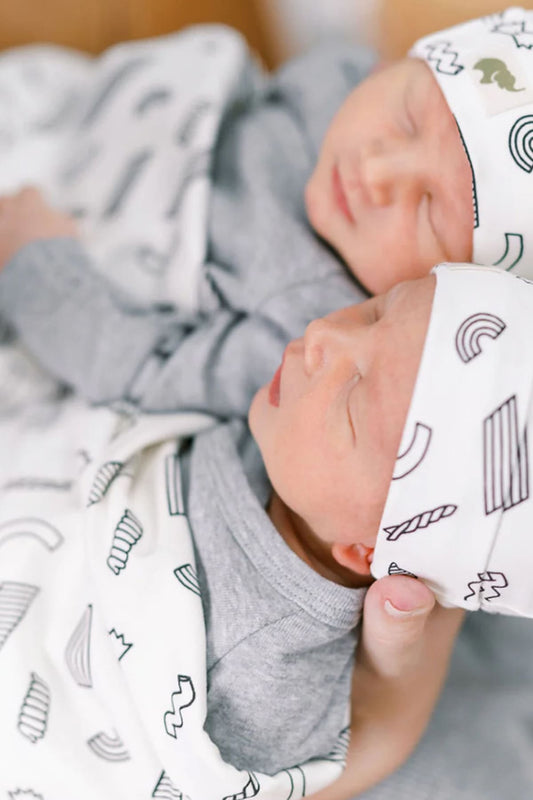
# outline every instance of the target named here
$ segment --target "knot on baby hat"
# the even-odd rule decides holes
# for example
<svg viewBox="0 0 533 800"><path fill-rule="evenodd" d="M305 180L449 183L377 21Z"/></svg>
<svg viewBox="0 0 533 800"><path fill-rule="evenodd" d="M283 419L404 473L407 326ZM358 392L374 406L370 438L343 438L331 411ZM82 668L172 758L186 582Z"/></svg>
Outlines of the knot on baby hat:
<svg viewBox="0 0 533 800"><path fill-rule="evenodd" d="M471 168L474 212L473 261L479 264L492 265L533 278L533 12L513 7L502 12L473 20L422 38L415 43L409 54L426 61L435 76L456 119Z"/></svg>
<svg viewBox="0 0 533 800"><path fill-rule="evenodd" d="M496 269L463 265L441 265L434 269L436 284L433 306L421 362L376 543L372 567L372 575L411 574L424 580L443 604L533 617L533 490L530 473L530 440L533 417L533 362L530 345L533 340L533 283Z"/></svg>

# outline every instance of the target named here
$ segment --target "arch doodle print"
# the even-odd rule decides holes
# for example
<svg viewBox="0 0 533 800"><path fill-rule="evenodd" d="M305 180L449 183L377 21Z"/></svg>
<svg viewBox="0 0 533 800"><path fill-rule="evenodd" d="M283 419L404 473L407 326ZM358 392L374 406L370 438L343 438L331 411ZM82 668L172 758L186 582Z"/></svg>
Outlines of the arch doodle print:
<svg viewBox="0 0 533 800"><path fill-rule="evenodd" d="M31 677L30 684L25 696L19 713L17 727L21 734L34 744L44 737L46 733L50 703L50 691L47 685L36 673L32 672Z"/></svg>
<svg viewBox="0 0 533 800"><path fill-rule="evenodd" d="M490 571L485 571L477 574L478 580L469 582L468 587L471 592L463 597L465 601L475 596L479 596L483 595L483 599L488 602L495 599L500 598L501 594L500 590L504 589L509 585L506 577L503 573ZM492 591L493 593L488 596L487 591Z"/></svg>
<svg viewBox="0 0 533 800"><path fill-rule="evenodd" d="M16 582L6 581L0 584L0 652L11 634L21 622L39 591L38 587L32 585Z"/></svg>
<svg viewBox="0 0 533 800"><path fill-rule="evenodd" d="M193 704L196 696L194 686L190 677L182 675L177 675L178 685L178 691L172 693L171 698L172 710L164 713L164 724L167 734L173 738L177 738L177 729L182 728L184 723L182 711Z"/></svg>
<svg viewBox="0 0 533 800"><path fill-rule="evenodd" d="M110 735L100 731L99 733L90 738L87 743L90 748L98 757L111 762L119 762L129 760L130 756L128 752L125 748L118 734Z"/></svg>
<svg viewBox="0 0 533 800"><path fill-rule="evenodd" d="M420 422L416 422L412 437L406 449L399 454L396 459L392 480L397 480L402 478L414 471L420 464L423 460L428 450L431 441L432 431L430 427Z"/></svg>
<svg viewBox="0 0 533 800"><path fill-rule="evenodd" d="M505 323L498 316L488 313L480 312L466 318L458 328L455 339L455 343L456 349L461 359L464 363L468 363L477 356L481 354L482 350L479 340L485 336L493 340L497 338L502 334L506 327Z"/></svg>
<svg viewBox="0 0 533 800"><path fill-rule="evenodd" d="M9 539L21 536L29 536L35 538L49 551L53 551L59 548L62 544L64 539L61 533L53 526L47 522L36 518L27 517L29 518L12 519L0 524L0 547Z"/></svg>
<svg viewBox="0 0 533 800"><path fill-rule="evenodd" d="M300 800L300 798L304 798L306 794L306 779L304 771L301 767L294 767L284 771L288 777L290 783L289 790L286 800Z"/></svg>
<svg viewBox="0 0 533 800"><path fill-rule="evenodd" d="M510 153L517 166L529 174L533 169L533 115L527 114L519 118L513 125L509 134L509 145Z"/></svg>
<svg viewBox="0 0 533 800"><path fill-rule="evenodd" d="M512 38L517 48L522 48L531 49L533 46L533 31L527 30L526 26L527 24L525 20L520 21L515 20L506 22L504 21L497 24L492 30L492 32L506 35Z"/></svg>
<svg viewBox="0 0 533 800"><path fill-rule="evenodd" d="M494 266L499 266L507 271L512 270L521 259L524 251L523 236L517 233L511 233L505 232L505 250L500 259L494 262Z"/></svg>
<svg viewBox="0 0 533 800"><path fill-rule="evenodd" d="M387 534L387 540L391 541L395 541L403 535L413 533L418 530L426 527L454 514L458 506L451 504L447 504L421 513L397 525L385 527L384 530Z"/></svg>
<svg viewBox="0 0 533 800"><path fill-rule="evenodd" d="M252 798L256 797L260 790L260 784L255 774L250 772L248 772L249 778L242 790L236 794L225 796L222 800L249 800Z"/></svg>
<svg viewBox="0 0 533 800"><path fill-rule="evenodd" d="M527 427L522 434L519 433L516 395L512 395L483 421L483 458L485 515L488 515L499 509L506 511L529 498L529 470L527 436Z"/></svg>
<svg viewBox="0 0 533 800"><path fill-rule="evenodd" d="M92 618L92 605L89 604L83 614L72 634L67 644L65 651L65 660L72 676L79 686L90 688L92 684L90 651Z"/></svg>
<svg viewBox="0 0 533 800"><path fill-rule="evenodd" d="M454 76L459 74L465 67L456 61L459 55L457 51L450 49L453 42L447 41L438 41L426 45L426 60L434 65L435 70L439 73Z"/></svg>

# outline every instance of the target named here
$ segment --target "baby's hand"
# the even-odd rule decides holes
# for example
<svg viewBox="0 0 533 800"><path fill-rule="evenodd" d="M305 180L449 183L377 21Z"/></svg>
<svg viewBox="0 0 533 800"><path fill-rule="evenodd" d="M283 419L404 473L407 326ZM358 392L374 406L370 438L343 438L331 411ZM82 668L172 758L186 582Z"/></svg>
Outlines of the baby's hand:
<svg viewBox="0 0 533 800"><path fill-rule="evenodd" d="M0 197L0 271L17 251L30 242L41 239L77 236L78 232L76 224L71 217L50 207L46 202L39 190L33 187L27 187L14 194Z"/></svg>

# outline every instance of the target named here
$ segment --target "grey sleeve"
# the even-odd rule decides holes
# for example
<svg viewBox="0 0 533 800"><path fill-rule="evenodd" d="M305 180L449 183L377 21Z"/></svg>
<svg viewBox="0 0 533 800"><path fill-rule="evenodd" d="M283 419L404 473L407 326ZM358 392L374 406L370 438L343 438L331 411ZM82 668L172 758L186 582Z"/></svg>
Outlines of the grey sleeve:
<svg viewBox="0 0 533 800"><path fill-rule="evenodd" d="M11 323L26 346L55 377L77 389L92 402L107 402L126 397L139 370L150 356L175 346L187 331L187 323L174 315L139 307L115 288L91 267L90 259L76 239L53 239L33 242L20 250L6 266L0 276L0 316Z"/></svg>
<svg viewBox="0 0 533 800"><path fill-rule="evenodd" d="M10 262L0 276L0 314L12 324L28 348L52 374L78 391L91 402L106 404L121 400L132 402L146 412L164 413L187 409L203 411L223 416L246 416L255 391L270 380L278 365L287 342L301 333L308 322L340 305L339 298L346 297L346 282L339 273L329 274L321 280L283 288L280 295L267 297L253 309L239 312L225 306L193 320L173 310L140 307L93 269L86 253L78 241L73 239L58 239L27 244Z"/></svg>
<svg viewBox="0 0 533 800"><path fill-rule="evenodd" d="M8 264L0 277L0 315L12 324L28 348L53 375L78 391L91 402L107 404L120 400L131 401L147 412L169 412L187 408L225 415L246 415L253 393L274 373L287 339L287 333L261 313L251 316L223 308L199 319L185 318L177 312L139 307L95 271L80 243L72 238L32 243L22 249Z"/></svg>

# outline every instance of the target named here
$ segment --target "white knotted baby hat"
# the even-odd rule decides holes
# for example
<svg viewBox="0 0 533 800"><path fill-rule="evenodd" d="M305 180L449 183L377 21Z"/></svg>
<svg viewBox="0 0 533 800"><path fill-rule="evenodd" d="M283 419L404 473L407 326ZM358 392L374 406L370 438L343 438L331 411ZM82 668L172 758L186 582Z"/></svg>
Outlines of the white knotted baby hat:
<svg viewBox="0 0 533 800"><path fill-rule="evenodd" d="M533 340L533 283L497 269L464 265L441 265L435 268L436 288L424 349L374 552L372 574L377 578L390 574L411 574L425 581L442 604L533 617L533 502L529 463L530 429L533 418L533 361L530 345Z"/></svg>
<svg viewBox="0 0 533 800"><path fill-rule="evenodd" d="M417 41L408 55L424 60L432 70L456 119L472 171L474 217L473 262L485 265L493 265L533 279L533 12L515 6L500 13L479 18L427 36Z"/></svg>

